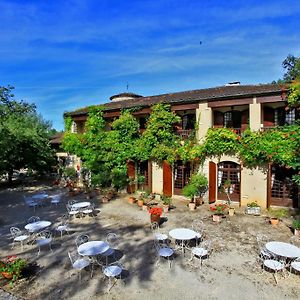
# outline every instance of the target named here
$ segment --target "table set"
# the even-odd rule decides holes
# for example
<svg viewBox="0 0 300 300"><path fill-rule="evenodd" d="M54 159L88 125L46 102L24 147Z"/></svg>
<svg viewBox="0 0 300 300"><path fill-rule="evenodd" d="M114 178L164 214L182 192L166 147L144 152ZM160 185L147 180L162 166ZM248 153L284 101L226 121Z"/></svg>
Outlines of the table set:
<svg viewBox="0 0 300 300"><path fill-rule="evenodd" d="M292 259L300 257L300 248L294 245L288 243L282 242L273 241L266 243L266 245L265 246L268 251L276 255L277 256L284 257L288 259Z"/></svg>
<svg viewBox="0 0 300 300"><path fill-rule="evenodd" d="M72 207L72 208L79 209L85 208L91 205L91 203L87 201L83 201L85 202L78 202L73 204Z"/></svg>
<svg viewBox="0 0 300 300"><path fill-rule="evenodd" d="M170 237L171 237L176 240L181 241L179 249L180 248L183 254L185 253L185 249L190 250L190 249L188 246L188 241L189 241L196 238L197 234L195 231L187 228L175 228L169 232Z"/></svg>
<svg viewBox="0 0 300 300"><path fill-rule="evenodd" d="M101 241L90 241L79 245L78 249L78 253L83 256L93 256L100 255L107 251L109 249L109 245L107 242Z"/></svg>
<svg viewBox="0 0 300 300"><path fill-rule="evenodd" d="M48 227L52 224L50 221L38 221L36 222L30 223L26 225L25 224L25 229L29 231L31 233L35 233Z"/></svg>

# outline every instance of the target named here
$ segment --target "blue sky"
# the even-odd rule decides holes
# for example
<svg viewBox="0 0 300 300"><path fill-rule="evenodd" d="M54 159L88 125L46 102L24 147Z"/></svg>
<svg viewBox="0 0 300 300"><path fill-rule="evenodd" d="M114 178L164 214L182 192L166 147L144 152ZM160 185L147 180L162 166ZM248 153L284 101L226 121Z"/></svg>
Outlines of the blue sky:
<svg viewBox="0 0 300 300"><path fill-rule="evenodd" d="M9 84L15 86L16 97L36 104L44 119L52 121L53 127L59 130L63 129L63 112L72 110L89 105L108 102L111 95L126 91L126 85L129 84L129 91L144 95L151 95L223 85L231 81L239 81L243 84L267 83L282 77L283 71L281 64L284 58L290 53L296 56L300 56L300 0L235 1L207 0L162 0L158 1L138 0L82 0L66 1L58 0L28 1L0 0L0 85L5 86Z"/></svg>

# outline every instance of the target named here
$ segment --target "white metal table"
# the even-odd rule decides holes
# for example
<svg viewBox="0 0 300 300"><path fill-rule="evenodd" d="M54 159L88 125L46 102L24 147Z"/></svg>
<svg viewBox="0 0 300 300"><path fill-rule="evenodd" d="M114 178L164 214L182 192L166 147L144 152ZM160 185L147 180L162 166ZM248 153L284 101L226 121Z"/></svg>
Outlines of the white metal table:
<svg viewBox="0 0 300 300"><path fill-rule="evenodd" d="M169 235L176 240L182 241L181 242L181 247L180 247L182 252L185 253L185 249L189 249L186 244L186 242L193 239L197 236L197 232L196 232L193 230L186 228L175 228L169 232Z"/></svg>
<svg viewBox="0 0 300 300"><path fill-rule="evenodd" d="M87 201L85 202L78 202L73 204L72 207L72 208L79 209L87 207L91 205L91 203Z"/></svg>
<svg viewBox="0 0 300 300"><path fill-rule="evenodd" d="M35 199L44 199L49 197L49 195L45 193L40 193L33 195L32 198Z"/></svg>
<svg viewBox="0 0 300 300"><path fill-rule="evenodd" d="M25 224L25 229L32 233L35 233L50 226L51 224L51 222L49 221L38 221L36 222L30 223L26 225Z"/></svg>
<svg viewBox="0 0 300 300"><path fill-rule="evenodd" d="M278 256L285 257L291 259L295 258L300 257L300 248L294 245L287 243L283 242L271 241L273 242L268 242L265 246L268 251Z"/></svg>
<svg viewBox="0 0 300 300"><path fill-rule="evenodd" d="M83 256L95 256L101 254L105 252L109 249L109 245L107 242L101 241L90 241L80 245L78 248L78 253Z"/></svg>

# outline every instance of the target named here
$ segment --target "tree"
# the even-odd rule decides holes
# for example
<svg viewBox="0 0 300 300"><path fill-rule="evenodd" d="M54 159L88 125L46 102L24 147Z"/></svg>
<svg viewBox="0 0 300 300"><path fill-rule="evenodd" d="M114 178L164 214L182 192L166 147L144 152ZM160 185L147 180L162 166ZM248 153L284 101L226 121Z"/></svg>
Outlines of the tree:
<svg viewBox="0 0 300 300"><path fill-rule="evenodd" d="M300 57L296 57L290 54L289 54L282 64L283 68L287 71L284 74L283 78L286 83L290 83L294 80L296 79L300 79Z"/></svg>
<svg viewBox="0 0 300 300"><path fill-rule="evenodd" d="M42 117L37 114L35 105L27 103L23 101L17 101L14 97L12 90L15 89L11 86L6 87L0 87L0 170L0 174L7 174L10 184L12 180L13 171L23 168L29 168L38 171L44 171L49 170L53 166L54 160L53 152L50 147L49 138L51 131L51 124L43 120Z"/></svg>

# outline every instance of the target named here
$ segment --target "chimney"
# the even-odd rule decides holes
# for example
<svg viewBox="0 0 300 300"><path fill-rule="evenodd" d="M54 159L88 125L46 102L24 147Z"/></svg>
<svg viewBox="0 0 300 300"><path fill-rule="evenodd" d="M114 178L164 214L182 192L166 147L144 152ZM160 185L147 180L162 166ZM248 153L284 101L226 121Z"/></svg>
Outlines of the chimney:
<svg viewBox="0 0 300 300"><path fill-rule="evenodd" d="M236 86L240 85L240 81L232 81L234 82L229 82L226 84L224 85L227 86Z"/></svg>

